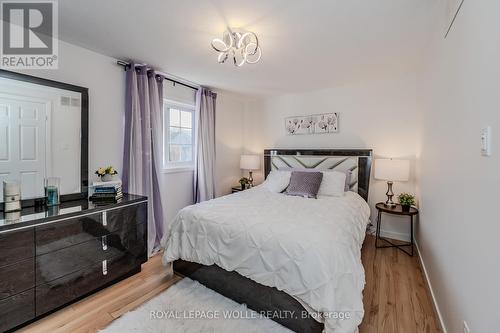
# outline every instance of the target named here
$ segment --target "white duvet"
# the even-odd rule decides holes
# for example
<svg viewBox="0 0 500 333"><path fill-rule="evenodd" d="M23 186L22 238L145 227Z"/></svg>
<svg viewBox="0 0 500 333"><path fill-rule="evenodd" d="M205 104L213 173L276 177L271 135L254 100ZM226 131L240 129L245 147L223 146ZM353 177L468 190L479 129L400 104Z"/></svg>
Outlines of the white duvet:
<svg viewBox="0 0 500 333"><path fill-rule="evenodd" d="M316 200L273 193L259 186L251 189L184 208L180 211L162 242L165 249L163 260L164 264L180 259L207 265L215 264L229 271L234 271L261 284L279 289L294 297L309 309L322 314L326 332L355 332L363 317L362 291L365 283L364 271L361 260L361 249L370 212L367 203L356 193L347 191L344 197L321 197Z"/></svg>

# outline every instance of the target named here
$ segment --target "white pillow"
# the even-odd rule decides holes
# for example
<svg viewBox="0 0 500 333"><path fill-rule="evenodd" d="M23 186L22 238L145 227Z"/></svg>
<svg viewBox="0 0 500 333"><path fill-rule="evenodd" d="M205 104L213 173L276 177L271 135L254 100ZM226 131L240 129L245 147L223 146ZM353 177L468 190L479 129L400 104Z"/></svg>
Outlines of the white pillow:
<svg viewBox="0 0 500 333"><path fill-rule="evenodd" d="M318 192L318 196L343 196L345 189L346 173L342 172L334 171L323 172L323 178Z"/></svg>
<svg viewBox="0 0 500 333"><path fill-rule="evenodd" d="M291 173L290 171L284 171L274 170L269 173L266 179L262 184L262 186L272 192L280 193L288 187L290 181Z"/></svg>

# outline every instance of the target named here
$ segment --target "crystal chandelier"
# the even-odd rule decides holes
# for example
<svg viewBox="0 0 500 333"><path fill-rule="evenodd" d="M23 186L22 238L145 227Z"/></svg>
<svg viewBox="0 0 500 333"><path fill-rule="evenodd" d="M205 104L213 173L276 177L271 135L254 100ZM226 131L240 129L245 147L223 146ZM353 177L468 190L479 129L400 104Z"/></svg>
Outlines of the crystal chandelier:
<svg viewBox="0 0 500 333"><path fill-rule="evenodd" d="M219 53L218 58L218 63L223 63L231 57L233 60L234 65L240 67L246 63L251 64L255 64L260 60L262 53L259 44L258 38L256 34L252 32L235 32L229 28L223 34L222 39L217 38L213 40L211 44L213 49Z"/></svg>

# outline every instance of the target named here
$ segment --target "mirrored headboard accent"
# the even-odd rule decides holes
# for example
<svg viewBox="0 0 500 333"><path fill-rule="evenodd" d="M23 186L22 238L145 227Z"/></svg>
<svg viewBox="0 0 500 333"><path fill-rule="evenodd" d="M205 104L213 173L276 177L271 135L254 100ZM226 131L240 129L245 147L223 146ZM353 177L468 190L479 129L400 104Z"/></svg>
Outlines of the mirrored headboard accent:
<svg viewBox="0 0 500 333"><path fill-rule="evenodd" d="M20 182L22 206L29 207L44 203L44 179L48 177L60 177L60 198L61 202L88 198L88 135L89 130L88 119L89 97L88 88L0 69L0 138L0 188L3 180ZM0 192L1 203L4 197ZM0 211L4 205L0 204Z"/></svg>
<svg viewBox="0 0 500 333"><path fill-rule="evenodd" d="M264 152L264 165L265 177L273 170L296 168L299 169L312 169L320 171L325 170L334 170L344 172L348 170L352 171L352 176L350 184L350 190L356 192L367 201L368 199L370 177L372 158L372 149L266 149Z"/></svg>

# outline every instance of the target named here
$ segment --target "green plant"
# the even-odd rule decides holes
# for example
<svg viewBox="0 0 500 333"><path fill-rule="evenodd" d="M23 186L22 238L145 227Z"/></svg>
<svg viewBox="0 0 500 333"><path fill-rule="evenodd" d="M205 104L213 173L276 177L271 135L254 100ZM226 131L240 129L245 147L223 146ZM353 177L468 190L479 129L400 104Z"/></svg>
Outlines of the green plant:
<svg viewBox="0 0 500 333"><path fill-rule="evenodd" d="M411 206L415 204L415 199L414 195L407 193L401 193L398 197L399 203L403 206Z"/></svg>
<svg viewBox="0 0 500 333"><path fill-rule="evenodd" d="M247 184L249 184L249 179L247 177L244 177L240 178L239 182L242 187Z"/></svg>

